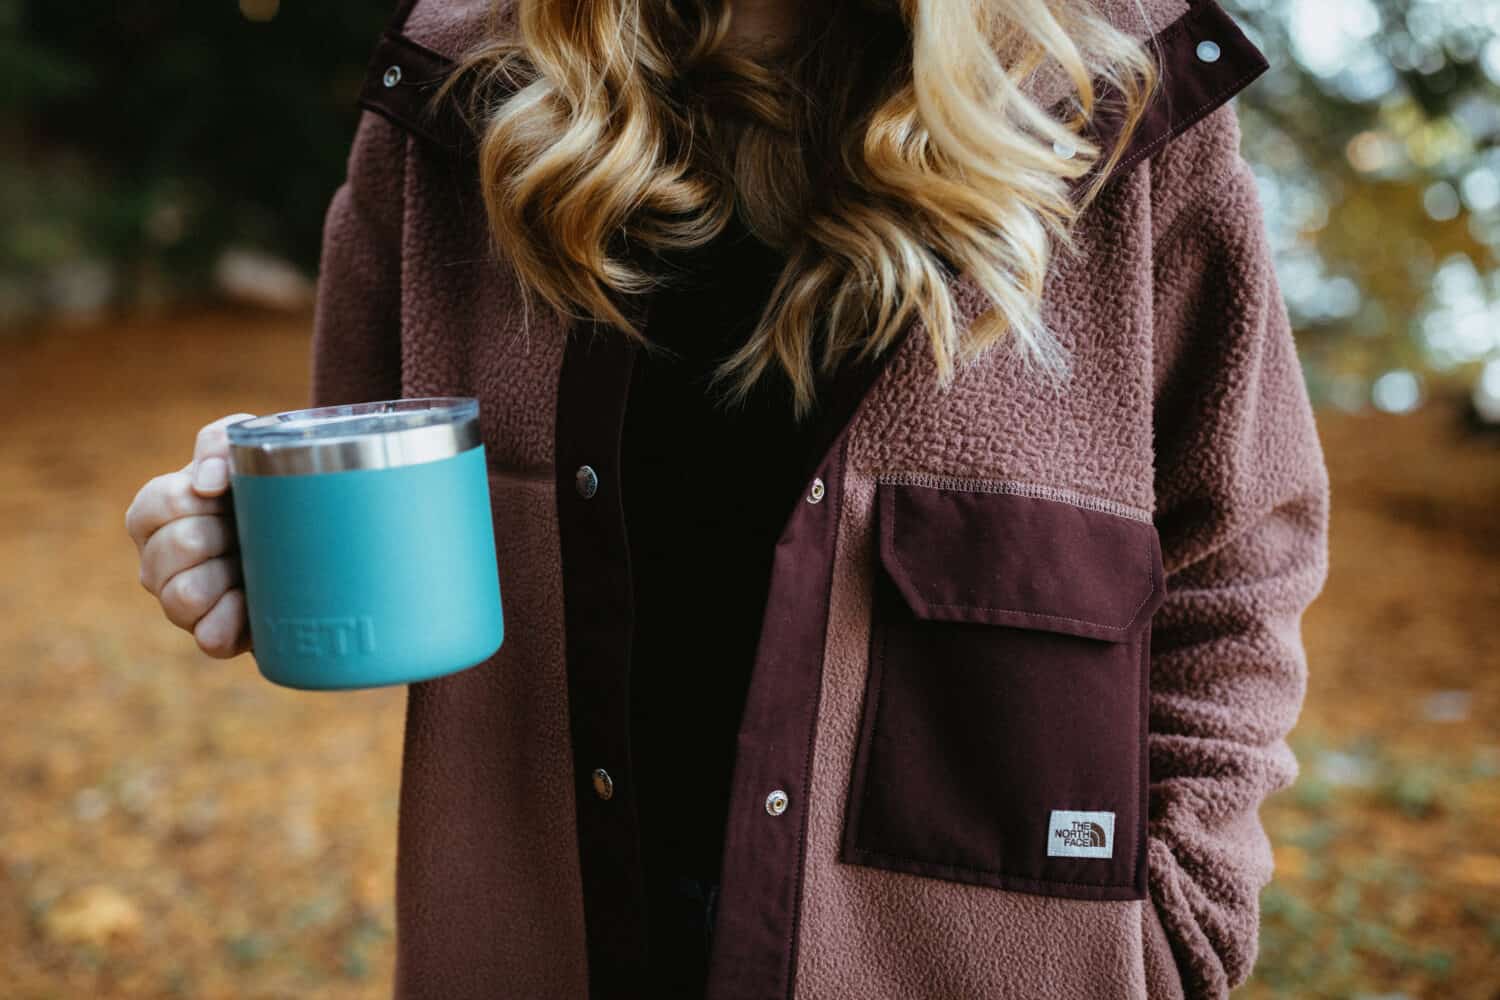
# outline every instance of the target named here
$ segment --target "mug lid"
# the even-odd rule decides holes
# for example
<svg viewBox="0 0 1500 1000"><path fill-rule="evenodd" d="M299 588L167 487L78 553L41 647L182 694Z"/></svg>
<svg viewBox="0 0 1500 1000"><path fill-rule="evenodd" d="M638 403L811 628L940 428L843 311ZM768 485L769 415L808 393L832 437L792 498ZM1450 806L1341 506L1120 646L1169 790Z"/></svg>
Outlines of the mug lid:
<svg viewBox="0 0 1500 1000"><path fill-rule="evenodd" d="M401 466L447 458L480 444L477 421L479 406L477 398L448 396L405 398L291 410L242 420L226 426L231 473L243 475L301 474Z"/></svg>

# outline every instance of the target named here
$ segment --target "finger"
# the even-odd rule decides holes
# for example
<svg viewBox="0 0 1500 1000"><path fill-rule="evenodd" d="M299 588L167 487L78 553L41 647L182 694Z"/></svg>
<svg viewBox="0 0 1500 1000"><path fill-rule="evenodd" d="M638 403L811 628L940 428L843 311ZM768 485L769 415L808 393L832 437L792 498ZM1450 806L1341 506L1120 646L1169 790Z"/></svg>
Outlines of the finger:
<svg viewBox="0 0 1500 1000"><path fill-rule="evenodd" d="M170 578L162 588L160 595L160 603L167 618L176 626L191 631L215 605L225 592L241 582L240 560L236 557L225 556L211 559L182 571Z"/></svg>
<svg viewBox="0 0 1500 1000"><path fill-rule="evenodd" d="M233 655L245 652L253 652L253 634L250 626L248 604L244 596L243 588L239 588L241 602L245 605L244 622L239 633Z"/></svg>
<svg viewBox="0 0 1500 1000"><path fill-rule="evenodd" d="M160 596L163 586L174 576L209 559L236 551L238 541L232 521L226 516L218 514L200 514L175 518L164 525L149 538L140 555L140 582L148 592Z"/></svg>
<svg viewBox="0 0 1500 1000"><path fill-rule="evenodd" d="M218 419L200 428L196 439L193 458L190 464L192 487L200 494L211 496L221 494L228 484L228 448L227 425L252 418L256 415L245 413L235 413Z"/></svg>
<svg viewBox="0 0 1500 1000"><path fill-rule="evenodd" d="M193 490L188 479L188 467L154 477L138 493L126 512L126 529L142 553L153 535L163 526L177 519L194 515L227 513L228 500L222 495L202 496Z"/></svg>
<svg viewBox="0 0 1500 1000"><path fill-rule="evenodd" d="M192 630L197 644L207 655L222 659L230 658L248 649L250 642L243 588L235 587L224 592L213 606L197 623Z"/></svg>

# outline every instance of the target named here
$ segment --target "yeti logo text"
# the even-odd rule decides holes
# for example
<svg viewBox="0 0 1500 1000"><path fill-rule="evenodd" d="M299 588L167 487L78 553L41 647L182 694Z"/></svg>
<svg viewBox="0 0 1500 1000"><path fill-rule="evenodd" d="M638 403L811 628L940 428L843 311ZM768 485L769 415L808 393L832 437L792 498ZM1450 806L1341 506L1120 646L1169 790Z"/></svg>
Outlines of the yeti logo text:
<svg viewBox="0 0 1500 1000"><path fill-rule="evenodd" d="M1112 855L1113 843L1114 813L1110 811L1084 811L1052 810L1048 828L1048 843L1047 852L1049 856L1108 858Z"/></svg>
<svg viewBox="0 0 1500 1000"><path fill-rule="evenodd" d="M263 618L264 623L271 636L271 644L279 653L310 657L339 658L357 654L369 654L375 651L374 623L369 616L321 618Z"/></svg>

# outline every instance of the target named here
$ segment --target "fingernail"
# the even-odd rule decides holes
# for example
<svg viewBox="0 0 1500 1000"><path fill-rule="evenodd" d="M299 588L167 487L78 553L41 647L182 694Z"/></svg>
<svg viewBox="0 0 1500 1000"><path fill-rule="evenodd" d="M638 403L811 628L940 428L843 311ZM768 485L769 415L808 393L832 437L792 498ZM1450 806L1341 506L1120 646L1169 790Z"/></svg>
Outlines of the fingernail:
<svg viewBox="0 0 1500 1000"><path fill-rule="evenodd" d="M195 485L200 489L217 489L223 486L225 481L225 466L222 459L215 457L211 457L200 463L196 472Z"/></svg>

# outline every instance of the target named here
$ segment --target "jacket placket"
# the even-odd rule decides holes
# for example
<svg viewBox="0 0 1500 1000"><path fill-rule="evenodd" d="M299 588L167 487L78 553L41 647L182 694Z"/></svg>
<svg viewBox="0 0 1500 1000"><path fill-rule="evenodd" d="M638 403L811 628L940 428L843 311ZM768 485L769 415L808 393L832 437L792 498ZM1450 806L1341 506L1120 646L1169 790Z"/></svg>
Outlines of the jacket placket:
<svg viewBox="0 0 1500 1000"><path fill-rule="evenodd" d="M633 620L632 575L620 483L620 436L638 344L615 331L581 323L570 330L559 375L555 449L570 720L591 999L652 996L647 974L644 888L635 785L630 765L629 680ZM787 514L774 554L763 621L738 736L710 979L710 997L784 996L789 988L807 816L807 798L848 426L882 364L855 359L822 383L804 467L806 487Z"/></svg>

